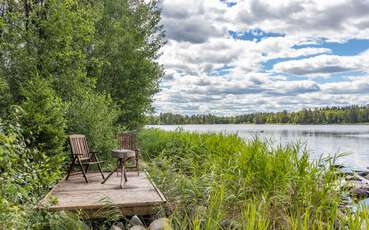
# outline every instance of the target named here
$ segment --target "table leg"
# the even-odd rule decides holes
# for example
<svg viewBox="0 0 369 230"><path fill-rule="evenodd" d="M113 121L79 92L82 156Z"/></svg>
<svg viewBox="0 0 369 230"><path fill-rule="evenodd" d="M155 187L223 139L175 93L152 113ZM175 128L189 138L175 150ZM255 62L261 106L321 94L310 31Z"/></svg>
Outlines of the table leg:
<svg viewBox="0 0 369 230"><path fill-rule="evenodd" d="M103 182L100 183L103 184L109 179L112 174L116 171L118 172L118 166L116 169L111 171L108 175L103 181Z"/></svg>
<svg viewBox="0 0 369 230"><path fill-rule="evenodd" d="M107 177L100 183L103 184L104 184L116 170L113 170L113 171L109 173Z"/></svg>
<svg viewBox="0 0 369 230"><path fill-rule="evenodd" d="M117 161L117 165L116 169L111 171L108 175L101 183L102 184L103 184L110 178L112 174L116 171L118 175L119 170L118 172L119 167L121 172L120 188L123 189L123 176L124 178L124 182L126 182L128 181L127 178L125 166L125 160L121 159L118 159Z"/></svg>

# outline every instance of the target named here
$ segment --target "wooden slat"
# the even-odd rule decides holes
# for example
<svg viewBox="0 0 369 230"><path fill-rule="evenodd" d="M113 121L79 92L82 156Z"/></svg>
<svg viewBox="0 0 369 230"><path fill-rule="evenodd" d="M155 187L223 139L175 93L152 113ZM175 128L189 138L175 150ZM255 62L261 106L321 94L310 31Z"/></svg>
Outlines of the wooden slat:
<svg viewBox="0 0 369 230"><path fill-rule="evenodd" d="M116 173L104 184L101 184L102 179L100 173L91 173L87 174L89 182L88 184L84 183L83 178L79 175L71 175L68 181L63 180L56 185L49 194L45 197L41 203L47 202L49 196L57 197L58 203L49 207L49 210L54 211L61 210L98 209L105 208L108 204L124 209L125 213L133 212L134 210L138 210L137 214L154 214L153 212L159 207L166 203L166 199L151 181L145 172L140 172L139 176L134 172L128 172L128 182L124 185L124 189L119 189L120 179L120 174L118 177Z"/></svg>
<svg viewBox="0 0 369 230"><path fill-rule="evenodd" d="M77 155L81 158L79 159L89 159L90 157L90 153L86 137L84 135L78 134L73 134L69 136L72 154Z"/></svg>

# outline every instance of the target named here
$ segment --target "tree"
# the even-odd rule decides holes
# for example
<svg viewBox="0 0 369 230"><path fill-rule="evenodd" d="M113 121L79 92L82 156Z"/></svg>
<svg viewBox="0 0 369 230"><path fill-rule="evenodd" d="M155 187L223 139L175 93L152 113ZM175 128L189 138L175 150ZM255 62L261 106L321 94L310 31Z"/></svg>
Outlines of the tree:
<svg viewBox="0 0 369 230"><path fill-rule="evenodd" d="M168 113L162 113L158 116L150 115L149 120L150 124L214 124L212 123L221 124L227 124L254 123L258 124L271 123L283 123L306 124L323 124L346 123L369 122L369 105L364 106L333 107L309 109L304 109L300 111L292 112L282 111L284 112L270 113L257 113L234 116L217 116L209 114L205 115L197 114L189 116L190 115L184 115Z"/></svg>
<svg viewBox="0 0 369 230"><path fill-rule="evenodd" d="M143 123L145 116L143 115L151 109L152 96L158 91L158 81L162 77L163 73L162 69L157 60L159 49L164 45L162 28L159 24L160 16L156 0L148 3L142 0L104 0L102 18L97 24L97 35L96 48L93 53L97 60L103 60L102 65L97 68L90 68L90 75L97 75L97 87L99 91L109 92L112 98L118 105L120 110L119 123L126 125L129 128L135 128Z"/></svg>

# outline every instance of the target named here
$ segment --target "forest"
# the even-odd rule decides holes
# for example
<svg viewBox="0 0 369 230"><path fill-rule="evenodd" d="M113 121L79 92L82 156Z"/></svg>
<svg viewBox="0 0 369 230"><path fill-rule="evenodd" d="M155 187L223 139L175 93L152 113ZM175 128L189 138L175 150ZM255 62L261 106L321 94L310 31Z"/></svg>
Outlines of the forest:
<svg viewBox="0 0 369 230"><path fill-rule="evenodd" d="M0 2L0 198L0 229L54 229L61 225L63 229L77 229L68 226L67 215L35 212L37 202L64 174L69 162L69 152L66 141L69 133L81 133L86 135L92 148L100 153L101 158L105 158L114 145L115 136L118 131L142 127L145 117L145 113L151 111L152 96L158 91L158 83L163 74L163 69L157 61L159 50L165 43L163 30L159 24L160 12L157 1L129 0L23 0L19 1L5 0Z"/></svg>
<svg viewBox="0 0 369 230"><path fill-rule="evenodd" d="M190 115L184 115L169 113L162 113L156 116L154 115L148 116L149 124L158 125L166 124L167 125L192 124L340 124L363 123L369 123L369 105L351 105L353 106L337 107L338 106L310 109L305 109L294 112L289 112L285 111L281 112L259 113L255 113L233 116L219 116L210 114L200 115L202 114Z"/></svg>

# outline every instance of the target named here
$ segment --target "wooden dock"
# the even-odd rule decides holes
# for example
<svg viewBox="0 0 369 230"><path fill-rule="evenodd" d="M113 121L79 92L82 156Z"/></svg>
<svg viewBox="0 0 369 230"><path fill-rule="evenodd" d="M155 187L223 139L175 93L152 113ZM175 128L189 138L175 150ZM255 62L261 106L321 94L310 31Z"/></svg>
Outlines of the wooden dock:
<svg viewBox="0 0 369 230"><path fill-rule="evenodd" d="M49 210L53 211L64 210L70 210L74 211L81 210L90 213L109 207L115 207L120 209L124 215L151 215L157 213L159 209L163 208L166 203L166 199L151 180L146 172L140 172L139 177L136 172L127 172L128 180L124 185L123 189L119 188L120 178L115 172L105 184L101 184L102 179L99 173L87 173L89 184L85 183L81 174L77 174L71 175L67 181L64 179L57 184L43 199L40 203L40 206L45 207Z"/></svg>

